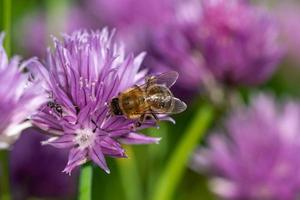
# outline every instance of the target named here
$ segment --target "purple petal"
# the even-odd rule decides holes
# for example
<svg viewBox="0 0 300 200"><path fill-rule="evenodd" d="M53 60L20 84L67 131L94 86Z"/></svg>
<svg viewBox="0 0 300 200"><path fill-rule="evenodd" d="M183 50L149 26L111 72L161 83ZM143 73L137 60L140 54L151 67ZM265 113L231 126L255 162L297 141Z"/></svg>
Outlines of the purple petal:
<svg viewBox="0 0 300 200"><path fill-rule="evenodd" d="M128 128L123 128L125 129L111 130L107 131L107 132L110 137L119 137L129 133L130 131L130 129Z"/></svg>
<svg viewBox="0 0 300 200"><path fill-rule="evenodd" d="M107 173L108 173L109 175L110 171L106 163L105 158L100 145L95 145L89 148L89 157L101 168Z"/></svg>
<svg viewBox="0 0 300 200"><path fill-rule="evenodd" d="M41 112L37 113L39 114L34 115L31 119L33 122L33 124L46 131L53 132L60 134L63 134L63 129L59 123L59 121L57 120L51 115L47 113Z"/></svg>
<svg viewBox="0 0 300 200"><path fill-rule="evenodd" d="M171 117L169 116L164 115L166 116L158 116L160 121L165 121L170 122L174 124L177 122Z"/></svg>
<svg viewBox="0 0 300 200"><path fill-rule="evenodd" d="M123 117L110 117L110 118L106 120L102 128L105 129L113 129L117 127L121 127L121 122L126 120L124 120L124 117Z"/></svg>
<svg viewBox="0 0 300 200"><path fill-rule="evenodd" d="M101 140L99 143L101 145L101 149L103 153L103 154L116 157L126 157L126 155L124 149L122 149L121 145L117 142L109 137L106 137L102 139Z"/></svg>
<svg viewBox="0 0 300 200"><path fill-rule="evenodd" d="M65 134L67 135L64 135L58 138L51 138L48 140L41 143L44 145L51 145L57 148L69 148L73 146L74 146L74 135L69 134Z"/></svg>
<svg viewBox="0 0 300 200"><path fill-rule="evenodd" d="M119 91L123 91L128 88L131 87L133 82L134 82L134 78L131 73L133 69L132 63L133 63L134 58L132 54L128 56L128 57L124 62L122 67L123 69L123 71L119 71L119 76L121 81L122 79L122 87L119 88Z"/></svg>
<svg viewBox="0 0 300 200"><path fill-rule="evenodd" d="M121 143L126 144L149 144L154 143L158 144L161 139L161 138L145 136L145 135L135 133L131 132L125 136L121 137L118 139Z"/></svg>
<svg viewBox="0 0 300 200"><path fill-rule="evenodd" d="M28 66L27 66L29 69L34 75L35 76L37 76L37 79L41 79L41 80L45 81L46 85L44 86L49 87L50 87L51 83L49 78L49 74L45 67L39 62L35 60Z"/></svg>
<svg viewBox="0 0 300 200"><path fill-rule="evenodd" d="M115 76L115 74L113 74L107 77L106 78L107 83L108 83L106 88L105 86L105 92L103 100L106 102L110 99L115 95L117 94L118 86L120 85L120 81L119 77Z"/></svg>
<svg viewBox="0 0 300 200"><path fill-rule="evenodd" d="M95 122L97 123L95 124L101 124L105 118L107 114L108 111L106 105L105 107L99 108L95 114L96 118Z"/></svg>
<svg viewBox="0 0 300 200"><path fill-rule="evenodd" d="M87 161L87 150L85 149L76 148L72 148L70 151L67 165L63 171L64 172L68 174L71 174L71 171L76 167L83 164Z"/></svg>
<svg viewBox="0 0 300 200"><path fill-rule="evenodd" d="M78 116L78 123L80 124L84 124L87 120L89 118L91 109L91 105L87 105L89 106L84 107L80 112Z"/></svg>

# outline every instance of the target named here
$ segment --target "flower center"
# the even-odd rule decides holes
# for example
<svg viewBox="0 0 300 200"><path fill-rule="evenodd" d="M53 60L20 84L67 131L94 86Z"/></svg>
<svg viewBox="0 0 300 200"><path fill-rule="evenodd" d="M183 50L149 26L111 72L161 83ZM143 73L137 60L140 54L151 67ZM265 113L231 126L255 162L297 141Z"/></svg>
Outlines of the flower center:
<svg viewBox="0 0 300 200"><path fill-rule="evenodd" d="M95 133L90 129L78 129L76 132L75 142L78 144L80 149L84 149L92 145L93 145L95 138Z"/></svg>

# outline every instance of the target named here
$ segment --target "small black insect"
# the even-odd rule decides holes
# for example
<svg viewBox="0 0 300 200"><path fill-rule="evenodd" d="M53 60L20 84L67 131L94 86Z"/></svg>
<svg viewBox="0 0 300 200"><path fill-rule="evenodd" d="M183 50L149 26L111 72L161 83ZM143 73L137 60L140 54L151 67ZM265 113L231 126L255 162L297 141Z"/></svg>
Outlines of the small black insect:
<svg viewBox="0 0 300 200"><path fill-rule="evenodd" d="M60 116L62 116L63 112L63 110L62 106L55 102L51 101L50 100L47 104L47 106L53 110Z"/></svg>

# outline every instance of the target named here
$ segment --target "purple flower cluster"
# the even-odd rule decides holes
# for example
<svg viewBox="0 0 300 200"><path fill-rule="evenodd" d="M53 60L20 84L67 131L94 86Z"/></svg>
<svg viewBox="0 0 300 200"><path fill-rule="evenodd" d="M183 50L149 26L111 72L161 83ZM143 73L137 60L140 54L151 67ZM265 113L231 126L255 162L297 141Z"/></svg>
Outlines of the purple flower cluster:
<svg viewBox="0 0 300 200"><path fill-rule="evenodd" d="M249 85L261 83L267 79L272 73L276 67L281 56L281 51L278 42L278 31L271 17L261 10L250 5L236 0L219 0L221 1L206 0L203 4L202 17L193 38L198 41L207 65L217 79L229 84L242 84Z"/></svg>
<svg viewBox="0 0 300 200"><path fill-rule="evenodd" d="M299 103L289 102L279 105L274 100L271 96L260 95L253 99L250 107L237 109L231 116L226 124L226 131L228 135L221 133L216 133L211 136L209 140L209 147L206 149L201 149L195 155L193 168L200 169L204 167L211 170L214 175L212 182L212 189L223 198L228 199L299 199L300 183L299 169L300 165L299 153L300 149L300 107Z"/></svg>
<svg viewBox="0 0 300 200"><path fill-rule="evenodd" d="M173 8L172 3L176 2L173 0L147 0L143 1L135 0L88 0L87 6L91 10L94 15L104 23L111 25L117 28L122 30L126 29L137 28L141 30L143 28L152 28L156 29L157 27L167 23L172 16L173 12Z"/></svg>
<svg viewBox="0 0 300 200"><path fill-rule="evenodd" d="M105 156L120 157L127 157L120 143L133 144L138 144L157 143L160 138L153 138L137 133L133 128L135 121L126 119L122 116L111 116L109 109L108 102L120 92L136 84L140 84L146 74L146 70L140 71L139 69L144 56L143 53L135 57L132 55L125 55L123 46L118 44L114 40L114 33L109 33L107 29L95 32L81 31L77 31L70 35L63 35L63 42L54 38L54 47L53 51L49 50L46 66L36 65L33 69L36 73L38 79L44 80L43 85L49 96L49 102L40 108L40 112L33 117L33 123L42 129L56 135L45 142L58 148L70 148L69 160L63 172L70 173L76 167L90 160L94 161L98 165L109 174L109 169L105 160ZM156 125L153 120L143 124L142 128Z"/></svg>
<svg viewBox="0 0 300 200"><path fill-rule="evenodd" d="M148 41L148 37L149 33L154 32L166 26L169 22L173 20L174 15L174 8L173 4L177 1L171 0L142 0L144 1L136 0L87 0L86 7L101 24L107 26L118 29L118 37L122 39L122 41L126 42L126 48L131 51L136 52L144 51L147 45Z"/></svg>
<svg viewBox="0 0 300 200"><path fill-rule="evenodd" d="M177 71L180 75L178 81L180 83L175 86L175 90L180 90L180 92L195 90L200 84L201 70L203 63L202 58L197 55L193 56L195 52L191 49L189 41L186 36L184 27L186 27L191 13L191 8L200 3L195 1L159 0L147 0L143 1L135 0L115 0L111 1L105 0L90 0L91 10L97 10L99 20L108 25L117 28L119 33L118 35L122 40L126 42L126 48L132 51L136 51L147 50L147 56L144 63L145 67L150 68L152 72L157 73L173 70ZM101 12L96 9L100 8Z"/></svg>
<svg viewBox="0 0 300 200"><path fill-rule="evenodd" d="M4 38L4 34L0 34L0 39L0 106L0 149L7 148L18 138L21 131L28 127L32 124L27 120L30 115L33 114L44 101L44 97L41 93L41 88L39 88L38 84L34 84L30 80L31 78L29 74L22 73L23 70L28 66L36 62L35 59L28 60L20 64L20 58L16 56L9 60L5 51L2 44Z"/></svg>
<svg viewBox="0 0 300 200"><path fill-rule="evenodd" d="M151 33L149 49L150 55L147 65L158 70L165 70L166 67L175 69L183 75L181 80L188 87L197 87L205 78L210 73L216 80L224 84L235 85L252 85L261 83L268 79L275 69L280 60L282 53L278 40L278 30L273 18L268 15L265 11L242 1L234 0L205 0L201 2L195 0L191 0L184 3L178 4L176 9L175 18L171 23L162 30Z"/></svg>
<svg viewBox="0 0 300 200"><path fill-rule="evenodd" d="M167 71L172 69L177 71L181 75L179 78L179 83L177 88L181 91L194 91L199 87L201 83L201 79L204 75L205 71L204 61L201 52L195 50L192 46L193 45L187 36L188 32L188 28L182 24L172 23L162 29L153 32L149 35L148 42L146 47L148 55L145 60L145 66L147 66L155 72L160 72Z"/></svg>

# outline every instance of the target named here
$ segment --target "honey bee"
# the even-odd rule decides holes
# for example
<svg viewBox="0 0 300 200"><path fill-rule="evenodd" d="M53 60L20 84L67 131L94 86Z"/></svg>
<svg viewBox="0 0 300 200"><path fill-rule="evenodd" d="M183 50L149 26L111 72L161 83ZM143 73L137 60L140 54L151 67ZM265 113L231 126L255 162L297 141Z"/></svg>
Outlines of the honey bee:
<svg viewBox="0 0 300 200"><path fill-rule="evenodd" d="M146 78L145 84L141 85L137 85L125 91L118 94L118 96L112 99L109 104L111 115L121 115L129 119L136 119L138 120L135 125L137 127L141 126L144 121L149 118L154 118L157 123L158 119L157 114L174 114L183 112L187 107L185 103L179 99L173 96L173 95L169 88L175 83L178 77L178 73L174 71L168 71L170 72L163 73L156 76L151 76Z"/></svg>

